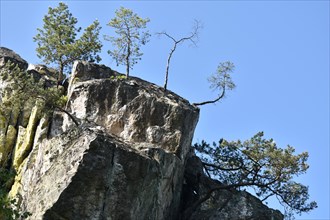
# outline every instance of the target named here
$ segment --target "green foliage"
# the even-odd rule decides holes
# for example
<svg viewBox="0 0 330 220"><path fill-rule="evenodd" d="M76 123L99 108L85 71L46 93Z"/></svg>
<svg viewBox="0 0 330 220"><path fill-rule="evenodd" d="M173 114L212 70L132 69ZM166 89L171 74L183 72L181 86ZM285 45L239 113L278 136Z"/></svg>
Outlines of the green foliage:
<svg viewBox="0 0 330 220"><path fill-rule="evenodd" d="M29 106L36 101L31 98L37 96L39 88L35 86L35 81L32 75L28 74L24 71L23 71L16 65L12 63L8 62L0 71L0 76L3 82L7 83L4 92L3 99L1 105L3 115L8 115L12 109L22 110L25 104Z"/></svg>
<svg viewBox="0 0 330 220"><path fill-rule="evenodd" d="M65 107L65 106L68 101L68 97L65 95L60 96L58 99L56 96L55 102L55 106L62 107L60 108L64 107Z"/></svg>
<svg viewBox="0 0 330 220"><path fill-rule="evenodd" d="M99 21L96 20L89 26L85 29L85 31L79 40L76 41L78 46L79 50L77 58L84 60L87 60L91 62L98 62L102 60L98 54L101 51L102 45L100 41L99 40L99 33L101 29Z"/></svg>
<svg viewBox="0 0 330 220"><path fill-rule="evenodd" d="M54 81L52 86L51 82L46 82L45 78L39 77L27 71L23 71L15 64L7 62L5 66L0 69L0 77L2 82L6 85L3 91L3 97L0 104L0 115L4 117L9 121L10 117L12 117L13 112L22 112L26 106L32 106L36 105L42 109L43 114L47 115L52 114L54 110L63 107L67 101L67 97L63 95L63 87L57 87ZM0 219L8 220L15 219L23 219L29 216L29 213L21 213L18 208L19 206L17 200L8 198L7 195L10 189L15 174L3 168L0 168Z"/></svg>
<svg viewBox="0 0 330 220"><path fill-rule="evenodd" d="M128 78L124 75L118 75L116 76L111 76L110 79L115 80L123 80Z"/></svg>
<svg viewBox="0 0 330 220"><path fill-rule="evenodd" d="M47 87L46 82L44 78L37 80L33 75L26 71L22 71L18 66L8 62L5 67L0 70L0 76L3 81L7 83L4 93L4 97L1 104L2 114L9 116L12 108L23 112L24 106L30 106L37 105L43 109L43 113L46 114L51 113L57 108L64 106L65 97L63 97L63 87L56 87L55 85Z"/></svg>
<svg viewBox="0 0 330 220"><path fill-rule="evenodd" d="M141 31L146 28L146 24L150 21L148 18L144 19L141 18L131 10L121 7L120 9L115 11L116 17L112 19L107 25L115 29L115 33L119 36L117 37L112 37L105 35L105 39L111 42L115 48L113 51L108 51L111 57L116 61L117 65L125 65L127 77L129 76L129 72L132 68L134 64L136 64L143 54L140 50L141 45L145 45L149 40L150 35L148 31Z"/></svg>
<svg viewBox="0 0 330 220"><path fill-rule="evenodd" d="M31 214L27 212L21 213L19 210L18 204L16 199L9 199L7 196L10 189L11 184L13 177L14 179L15 174L3 168L0 168L0 219L4 220L25 219Z"/></svg>
<svg viewBox="0 0 330 220"><path fill-rule="evenodd" d="M99 22L95 21L90 26L86 28L80 39L76 39L78 34L81 30L81 27L76 28L77 20L70 12L67 5L63 3L59 3L59 7L53 8L49 7L48 14L43 17L44 24L42 29L38 28L38 34L33 39L38 45L36 50L39 58L43 58L43 61L47 64L55 64L59 69L59 74L63 74L75 60L82 59L93 62L96 61L98 62L102 59L97 55L101 50L102 45L98 38L100 29Z"/></svg>
<svg viewBox="0 0 330 220"><path fill-rule="evenodd" d="M219 90L219 94L217 98L213 100L201 102L199 103L194 103L192 104L196 106L201 105L212 104L217 102L224 98L228 90L233 90L236 86L231 77L231 73L233 73L235 67L233 63L229 61L225 61L227 62L220 62L217 68L217 71L208 78L208 80L210 84L210 88L215 90Z"/></svg>
<svg viewBox="0 0 330 220"><path fill-rule="evenodd" d="M317 207L316 201L308 203L309 196L308 191L308 187L294 181L293 178L306 172L309 167L307 163L308 155L307 151L295 156L295 149L290 146L284 149L278 147L272 138L268 140L263 138L263 132L258 133L249 140L243 142L239 141L235 141L229 142L225 140L221 139L218 144L214 143L211 145L204 141L200 144L194 144L195 150L200 153L205 170L209 176L215 177L226 186L222 188L238 188L253 187L257 196L264 200L272 196L276 196L283 205L296 213L307 212Z"/></svg>
<svg viewBox="0 0 330 220"><path fill-rule="evenodd" d="M235 88L236 87L234 83L231 78L231 75L230 75L234 70L235 67L233 63L229 61L225 61L227 62L220 62L217 68L217 71L208 78L208 81L211 83L210 88L217 90L219 90L218 89L222 91L227 90L231 90Z"/></svg>

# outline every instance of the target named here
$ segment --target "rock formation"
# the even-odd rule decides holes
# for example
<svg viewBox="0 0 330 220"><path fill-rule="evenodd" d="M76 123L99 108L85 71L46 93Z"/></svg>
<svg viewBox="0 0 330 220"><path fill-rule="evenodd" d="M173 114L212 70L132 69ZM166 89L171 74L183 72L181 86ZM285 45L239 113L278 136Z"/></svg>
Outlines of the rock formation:
<svg viewBox="0 0 330 220"><path fill-rule="evenodd" d="M121 79L120 74L105 66L77 60L73 67L69 85L67 91L68 101L66 109L80 124L75 125L67 114L56 112L52 118L43 118L36 108L25 110L30 113L27 121L17 117L13 123L3 118L0 124L1 150L7 145L6 152L0 151L1 167L12 167L17 173L9 196L18 198L21 211L31 213L30 220L53 219L83 220L100 219L129 219L174 220L182 218L184 212L197 198L199 193L203 193L213 184L220 184L204 175L199 160L192 151L191 144L195 127L198 121L199 109L193 106L186 100L171 92L138 78ZM267 207L249 193L234 191L216 192L207 205L202 204L192 212L190 219L283 219L282 214ZM9 57L23 67L28 68L18 55L12 53ZM8 55L3 48L0 52L0 60L6 62ZM38 73L41 69L33 68L34 74Z"/></svg>
<svg viewBox="0 0 330 220"><path fill-rule="evenodd" d="M27 69L28 67L28 63L17 54L13 51L9 49L4 47L0 47L0 68L1 68L9 61L13 63L18 65L20 69Z"/></svg>

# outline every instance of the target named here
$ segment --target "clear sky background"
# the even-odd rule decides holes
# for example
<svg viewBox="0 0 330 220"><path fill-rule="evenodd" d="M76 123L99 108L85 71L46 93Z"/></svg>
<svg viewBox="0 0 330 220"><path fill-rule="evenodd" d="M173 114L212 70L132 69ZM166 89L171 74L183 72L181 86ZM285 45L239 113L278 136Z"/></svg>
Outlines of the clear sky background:
<svg viewBox="0 0 330 220"><path fill-rule="evenodd" d="M97 18L103 27L100 33L111 35L113 31L106 25L114 15L114 11L122 6L132 9L142 17L149 17L151 21L148 27L151 33L165 31L178 38L185 36L190 32L194 19L202 21L204 27L201 31L198 46L180 45L172 58L168 88L192 102L197 102L215 98L218 94L210 89L206 78L215 71L220 61L232 61L237 66L232 76L238 88L228 94L227 98L215 105L202 106L199 123L196 129L194 141L218 141L221 137L229 140L248 139L259 131L264 131L267 138L273 138L279 146L285 147L289 144L296 148L297 154L308 150L310 168L308 173L298 178L301 183L309 186L311 200L318 201L319 209L295 218L300 219L329 219L329 45L329 1L117 1L64 1L84 29ZM43 26L42 20L49 8L58 6L58 1L12 1L1 0L1 29L0 44L15 51L30 63L41 63L35 52L36 45L31 38L37 34L36 29ZM153 36L149 44L142 48L145 56L134 68L130 74L163 86L166 61L172 43L169 39ZM123 72L125 68L116 66L105 51L112 49L110 42L104 42L101 63ZM280 206L272 203L270 205L283 211Z"/></svg>

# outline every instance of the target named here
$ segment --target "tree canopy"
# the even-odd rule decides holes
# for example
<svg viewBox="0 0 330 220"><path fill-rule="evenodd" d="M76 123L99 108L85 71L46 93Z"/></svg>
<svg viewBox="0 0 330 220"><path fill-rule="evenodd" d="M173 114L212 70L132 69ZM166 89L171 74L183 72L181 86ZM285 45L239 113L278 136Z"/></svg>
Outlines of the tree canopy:
<svg viewBox="0 0 330 220"><path fill-rule="evenodd" d="M98 62L102 59L96 54L101 51L102 45L98 38L101 27L97 20L85 29L81 37L77 40L77 34L81 31L81 27L76 27L78 20L70 12L67 5L61 2L57 7L53 8L49 7L48 12L43 19L44 24L42 28L37 29L38 34L33 39L38 45L36 50L38 57L43 59L46 64L53 64L58 68L59 72L58 80L60 81L66 72L72 64L74 60L82 59L94 62Z"/></svg>
<svg viewBox="0 0 330 220"><path fill-rule="evenodd" d="M23 111L26 106L32 106L37 105L42 108L44 114L52 114L56 110L66 113L73 121L77 125L79 124L71 114L70 114L63 108L67 100L62 87L55 86L55 80L51 81L40 78L32 73L28 71L22 70L14 64L8 62L5 67L1 68L0 74L1 80L7 83L3 97L1 101L1 106L0 115L1 115L7 118L10 118L12 114L12 110Z"/></svg>
<svg viewBox="0 0 330 220"><path fill-rule="evenodd" d="M21 212L19 209L18 201L15 199L11 199L7 196L10 189L11 183L15 175L12 171L8 171L8 170L1 167L0 168L0 219L4 220L8 220L25 219L29 216L30 216L30 213L26 212Z"/></svg>
<svg viewBox="0 0 330 220"><path fill-rule="evenodd" d="M103 37L107 40L111 42L115 49L108 51L109 55L116 61L117 65L126 65L126 76L129 76L130 69L132 69L134 64L138 62L143 54L140 50L141 45L145 45L149 40L150 35L148 31L143 31L150 20L148 18L144 19L140 17L135 13L132 10L122 7L114 13L117 15L112 19L110 21L107 25L115 29L115 33L119 36L118 37L114 37L106 35Z"/></svg>
<svg viewBox="0 0 330 220"><path fill-rule="evenodd" d="M295 149L291 146L284 148L279 148L273 139L265 139L263 132L259 132L248 141L227 141L222 139L217 143L209 144L204 141L193 146L202 161L205 173L211 178L215 178L221 182L221 186L213 188L192 205L192 208L196 207L207 200L217 190L252 188L257 196L263 201L274 196L288 209L297 213L308 212L317 207L317 202L309 202L309 196L308 187L295 181L295 177L305 173L309 167L307 163L308 153L295 154ZM101 50L102 44L99 39L100 24L97 20L85 29L78 39L78 34L83 29L77 26L78 21L70 12L67 5L63 3L59 3L58 7L49 9L43 20L44 24L42 28L37 29L37 34L33 39L38 45L36 49L38 57L43 59L46 64L54 64L58 69L58 82L63 79L63 74L67 73L74 60L81 59L99 63L101 59L98 54ZM63 91L52 84L48 86L44 79L36 77L31 73L9 63L6 67L1 69L0 74L1 79L8 83L1 101L0 116L10 118L12 114L12 109L22 109L27 105L38 105L42 107L45 113L52 113L56 110L64 112L78 125L77 121L63 107L66 101ZM150 33L146 30L149 19L140 17L130 9L121 7L107 25L115 30L117 37L105 35L104 38L112 43L114 49L107 52L115 60L117 65L126 65L126 77L129 77L130 70L142 57L141 47L149 41ZM215 103L225 97L227 91L234 89L236 86L231 77L235 67L231 61L219 62L216 72L209 77L210 88L219 91L218 97L213 100L192 104L196 106ZM164 90L167 90L168 77L171 59L179 44L188 41L195 44L201 27L200 23L196 21L191 33L185 37L177 39L166 32L157 33L165 36L174 42L168 57L165 76ZM5 198L5 192L0 189L0 211L4 206L6 211L9 203ZM0 177L10 175L0 170ZM5 185L4 181L0 182L0 186Z"/></svg>
<svg viewBox="0 0 330 220"><path fill-rule="evenodd" d="M235 66L232 62L228 61L224 62L221 62L218 64L217 71L211 75L208 79L208 80L210 84L210 88L215 90L219 90L219 94L217 98L213 100L205 101L198 103L194 103L192 104L196 106L200 105L203 105L215 103L219 101L223 98L225 97L227 91L229 90L233 90L236 86L232 79L230 74L234 71Z"/></svg>
<svg viewBox="0 0 330 220"><path fill-rule="evenodd" d="M308 187L294 181L294 178L306 172L309 167L307 163L308 156L307 152L295 155L295 150L291 145L284 149L278 147L273 139L265 139L263 132L259 132L249 140L242 142L240 140L229 142L223 139L218 142L211 145L203 141L199 144L194 144L194 149L198 152L201 157L205 171L209 177L215 178L225 185L212 189L209 194L204 196L201 200L206 200L208 196L214 191L224 189L229 189L233 188L240 189L249 187L254 189L257 196L263 201L272 196L276 196L282 205L291 210L297 213L307 212L317 207L317 202L308 202L309 196Z"/></svg>

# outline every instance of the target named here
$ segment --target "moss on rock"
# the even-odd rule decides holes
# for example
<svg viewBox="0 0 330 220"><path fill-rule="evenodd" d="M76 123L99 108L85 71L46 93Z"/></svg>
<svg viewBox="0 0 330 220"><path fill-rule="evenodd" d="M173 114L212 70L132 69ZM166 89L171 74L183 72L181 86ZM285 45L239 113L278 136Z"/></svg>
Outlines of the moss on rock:
<svg viewBox="0 0 330 220"><path fill-rule="evenodd" d="M34 107L32 110L27 127L26 128L23 135L19 135L15 148L13 160L13 166L16 172L23 161L28 155L29 151L30 152L33 145L36 128L40 119L40 110L38 107Z"/></svg>
<svg viewBox="0 0 330 220"><path fill-rule="evenodd" d="M16 138L17 131L14 126L10 125L8 127L7 133L6 135L2 135L2 137L0 137L1 144L0 145L2 145L0 148L0 167L4 167L9 158L8 159L8 155L12 152L13 148Z"/></svg>

